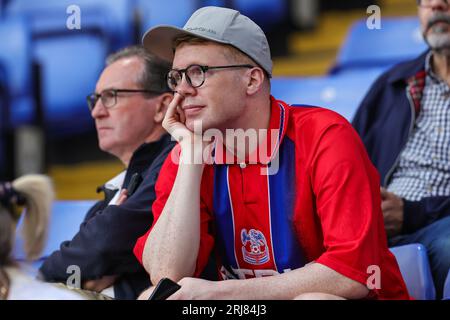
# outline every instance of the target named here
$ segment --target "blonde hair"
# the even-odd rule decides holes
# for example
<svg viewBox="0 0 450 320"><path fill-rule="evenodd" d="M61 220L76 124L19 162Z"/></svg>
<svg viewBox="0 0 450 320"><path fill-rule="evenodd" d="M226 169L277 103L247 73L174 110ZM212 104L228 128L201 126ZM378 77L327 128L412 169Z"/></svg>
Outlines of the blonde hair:
<svg viewBox="0 0 450 320"><path fill-rule="evenodd" d="M12 181L11 186L16 194L24 199L24 210L20 212L24 215L20 233L21 231L24 241L24 249L27 259L31 260L38 258L44 247L47 236L48 223L50 217L51 205L54 199L54 195L53 186L49 177L37 174L33 174L24 176ZM0 255L0 263L4 264L8 257L14 242L15 234L15 224L18 217L16 216L17 204L11 199L9 207L4 207L0 205L0 218L1 222L0 226L1 230L0 243L1 250Z"/></svg>
<svg viewBox="0 0 450 320"><path fill-rule="evenodd" d="M4 184L2 187L7 188L12 196L2 200L3 206L0 203L0 300L7 298L9 289L10 282L7 274L1 267L11 264L10 255L14 244L16 223L18 219L17 212L21 212L24 216L21 231L24 241L24 249L27 260L37 259L42 251L44 247L47 237L48 226L51 209L51 205L54 199L54 191L50 178L44 175L33 174L23 176L9 183ZM24 210L20 211L19 207L23 200Z"/></svg>
<svg viewBox="0 0 450 320"><path fill-rule="evenodd" d="M26 206L24 219L21 232L24 238L24 249L27 259L36 259L42 251L46 241L52 203L54 199L54 193L53 186L49 177L35 174L36 175L27 175L19 178L13 181L12 184L14 188L26 198Z"/></svg>

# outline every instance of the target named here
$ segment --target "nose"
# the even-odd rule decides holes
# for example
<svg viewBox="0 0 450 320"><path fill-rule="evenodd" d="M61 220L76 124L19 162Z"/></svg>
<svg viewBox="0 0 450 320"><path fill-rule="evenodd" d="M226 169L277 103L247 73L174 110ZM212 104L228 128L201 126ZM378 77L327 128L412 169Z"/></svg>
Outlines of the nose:
<svg viewBox="0 0 450 320"><path fill-rule="evenodd" d="M178 85L176 89L176 91L184 96L191 95L195 95L196 91L196 88L193 88L190 84L187 79L187 75L184 73L183 72L181 81Z"/></svg>
<svg viewBox="0 0 450 320"><path fill-rule="evenodd" d="M103 104L101 101L101 99L98 99L91 112L91 115L94 119L97 118L103 117L108 115L108 113L107 109Z"/></svg>

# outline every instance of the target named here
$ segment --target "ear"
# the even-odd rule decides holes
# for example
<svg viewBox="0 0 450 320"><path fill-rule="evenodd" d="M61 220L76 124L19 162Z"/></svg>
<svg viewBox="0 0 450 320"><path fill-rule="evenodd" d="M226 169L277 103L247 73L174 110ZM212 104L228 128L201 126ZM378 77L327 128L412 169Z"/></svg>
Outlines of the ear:
<svg viewBox="0 0 450 320"><path fill-rule="evenodd" d="M161 95L158 99L158 100L155 111L154 119L155 123L162 123L163 120L168 107L173 98L173 94L168 92Z"/></svg>
<svg viewBox="0 0 450 320"><path fill-rule="evenodd" d="M261 88L262 87L265 80L266 76L264 72L261 68L257 67L251 69L248 74L247 90L247 94L252 95L258 92Z"/></svg>

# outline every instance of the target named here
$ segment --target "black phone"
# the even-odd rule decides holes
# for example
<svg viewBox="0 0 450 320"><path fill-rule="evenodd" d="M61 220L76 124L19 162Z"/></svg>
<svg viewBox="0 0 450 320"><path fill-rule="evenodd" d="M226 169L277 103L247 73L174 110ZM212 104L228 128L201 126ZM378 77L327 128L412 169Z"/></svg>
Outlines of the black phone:
<svg viewBox="0 0 450 320"><path fill-rule="evenodd" d="M148 299L149 300L164 300L166 299L182 287L176 283L168 278L164 278L159 281L159 282Z"/></svg>
<svg viewBox="0 0 450 320"><path fill-rule="evenodd" d="M140 174L138 173L134 173L131 178L129 183L127 187L127 198L129 198L136 190L142 181L142 178Z"/></svg>

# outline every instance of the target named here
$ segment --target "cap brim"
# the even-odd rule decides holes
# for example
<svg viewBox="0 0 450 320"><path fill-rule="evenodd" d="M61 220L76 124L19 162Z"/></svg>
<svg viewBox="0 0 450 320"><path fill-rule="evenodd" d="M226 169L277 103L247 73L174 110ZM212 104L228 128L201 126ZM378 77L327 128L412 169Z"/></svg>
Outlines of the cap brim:
<svg viewBox="0 0 450 320"><path fill-rule="evenodd" d="M173 61L174 55L173 40L179 36L186 35L190 35L212 41L222 43L228 44L227 42L223 42L213 38L209 38L201 35L184 30L184 29L167 25L159 25L161 26L156 26L150 29L144 34L142 42L145 49L159 57L168 61Z"/></svg>
<svg viewBox="0 0 450 320"><path fill-rule="evenodd" d="M165 60L172 61L174 56L173 47L173 42L174 38L187 32L182 29L171 26L156 26L146 32L144 36L142 41L144 48L148 51Z"/></svg>

